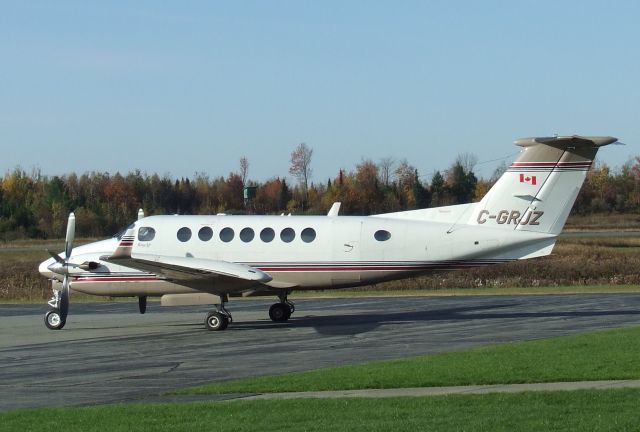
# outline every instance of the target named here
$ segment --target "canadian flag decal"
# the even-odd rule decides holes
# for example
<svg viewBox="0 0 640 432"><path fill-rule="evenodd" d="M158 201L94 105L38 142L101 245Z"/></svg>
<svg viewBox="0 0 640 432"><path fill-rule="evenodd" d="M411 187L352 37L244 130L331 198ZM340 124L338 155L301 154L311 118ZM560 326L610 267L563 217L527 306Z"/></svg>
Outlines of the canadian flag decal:
<svg viewBox="0 0 640 432"><path fill-rule="evenodd" d="M519 176L519 179L520 183L527 183L532 185L536 185L536 176L529 176L521 173Z"/></svg>

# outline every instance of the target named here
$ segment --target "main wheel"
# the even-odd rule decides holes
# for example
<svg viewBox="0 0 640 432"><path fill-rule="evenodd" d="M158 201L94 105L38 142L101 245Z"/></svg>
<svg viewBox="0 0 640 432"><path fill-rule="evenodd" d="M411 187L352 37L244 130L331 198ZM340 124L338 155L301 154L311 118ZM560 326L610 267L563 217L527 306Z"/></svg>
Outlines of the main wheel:
<svg viewBox="0 0 640 432"><path fill-rule="evenodd" d="M229 324L229 320L227 316L217 311L212 311L207 314L205 321L205 325L208 330L213 331L218 331L225 330Z"/></svg>
<svg viewBox="0 0 640 432"><path fill-rule="evenodd" d="M46 327L52 330L59 330L63 328L66 322L67 321L63 320L59 310L57 309L52 309L45 314L44 320Z"/></svg>
<svg viewBox="0 0 640 432"><path fill-rule="evenodd" d="M286 322L290 317L292 313L291 309L288 304L284 303L275 303L270 307L269 312L269 316L273 322Z"/></svg>

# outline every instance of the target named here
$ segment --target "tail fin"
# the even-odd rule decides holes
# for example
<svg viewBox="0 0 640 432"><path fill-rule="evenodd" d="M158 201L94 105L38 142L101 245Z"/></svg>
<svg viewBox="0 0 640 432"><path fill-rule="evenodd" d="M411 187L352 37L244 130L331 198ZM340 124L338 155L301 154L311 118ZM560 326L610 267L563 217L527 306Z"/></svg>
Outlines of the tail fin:
<svg viewBox="0 0 640 432"><path fill-rule="evenodd" d="M524 147L519 156L479 203L475 207L469 223L475 225L483 225L510 230L517 230L556 234L560 234L588 171L599 148L617 141L615 137L585 137L573 135L569 136L526 138L516 140L514 144Z"/></svg>

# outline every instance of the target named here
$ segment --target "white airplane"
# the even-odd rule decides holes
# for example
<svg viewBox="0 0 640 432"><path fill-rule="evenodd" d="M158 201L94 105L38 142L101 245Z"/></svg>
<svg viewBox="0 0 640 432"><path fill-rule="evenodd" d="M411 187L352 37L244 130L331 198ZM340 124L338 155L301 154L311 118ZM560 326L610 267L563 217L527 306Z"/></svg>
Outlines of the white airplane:
<svg viewBox="0 0 640 432"><path fill-rule="evenodd" d="M274 322L286 322L295 310L287 296L294 290L329 289L371 284L441 271L474 267L550 255L599 147L617 142L615 137L584 137L575 135L518 139L515 144L522 147L521 153L480 202L474 203L361 217L338 215L339 203L335 203L327 216L203 216L179 215L140 217L137 221L113 238L73 248L75 220L72 212L69 218L64 251L41 263L38 271L52 279L53 296L44 322L49 329L63 329L67 319L70 290L93 295L139 297L139 313L145 313L147 296L161 296L162 305L214 304L216 308L207 314L204 325L210 330L224 330L233 319L225 306L229 296L276 295L280 301L270 306L269 315Z"/></svg>

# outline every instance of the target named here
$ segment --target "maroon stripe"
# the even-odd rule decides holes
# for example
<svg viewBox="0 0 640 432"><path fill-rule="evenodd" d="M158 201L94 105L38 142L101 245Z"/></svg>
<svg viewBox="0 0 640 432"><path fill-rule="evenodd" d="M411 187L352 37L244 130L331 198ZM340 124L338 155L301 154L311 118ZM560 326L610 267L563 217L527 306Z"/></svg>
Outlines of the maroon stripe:
<svg viewBox="0 0 640 432"><path fill-rule="evenodd" d="M526 162L528 163L515 162L511 164L511 167L526 168L530 167L533 168L539 168L570 167L590 167L592 163L591 161L584 161L582 162L560 162L556 163L542 162Z"/></svg>
<svg viewBox="0 0 640 432"><path fill-rule="evenodd" d="M346 267L259 267L258 269L262 271L269 272L326 272L349 271L378 271L401 270L418 270L430 267L418 266L350 266Z"/></svg>
<svg viewBox="0 0 640 432"><path fill-rule="evenodd" d="M73 283L98 282L121 282L144 281L162 281L164 280L156 277L97 277L99 278L91 277L81 277L74 280Z"/></svg>
<svg viewBox="0 0 640 432"><path fill-rule="evenodd" d="M267 272L329 272L352 271L414 271L434 269L459 269L478 266L489 265L493 263L481 262L483 263L457 263L453 264L439 263L411 266L405 265L391 266L393 265L367 266L316 267L311 266L299 267L258 267L259 270Z"/></svg>
<svg viewBox="0 0 640 432"><path fill-rule="evenodd" d="M557 164L554 162L513 162L511 166L518 167L527 166L542 167L546 167L548 166L553 167Z"/></svg>

